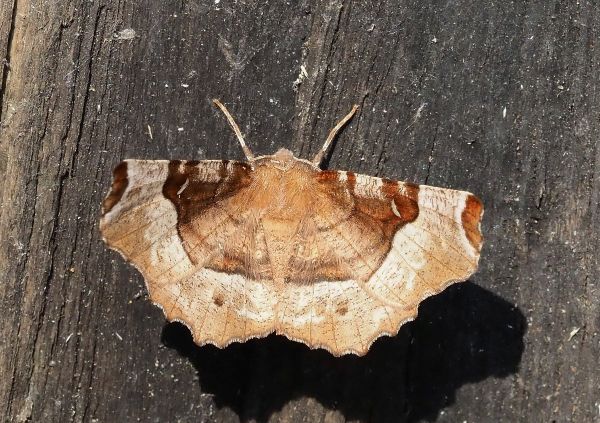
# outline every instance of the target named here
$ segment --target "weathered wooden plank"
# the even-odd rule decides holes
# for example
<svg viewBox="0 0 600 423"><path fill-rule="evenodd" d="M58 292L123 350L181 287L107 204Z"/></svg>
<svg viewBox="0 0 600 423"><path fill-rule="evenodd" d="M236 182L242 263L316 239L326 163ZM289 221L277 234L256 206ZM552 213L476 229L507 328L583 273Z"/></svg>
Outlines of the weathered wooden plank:
<svg viewBox="0 0 600 423"><path fill-rule="evenodd" d="M5 79L4 81L5 72L10 65L10 55L9 46L11 43L12 34L14 29L13 24L15 17L13 14L15 10L14 5L14 0L6 1L0 4L0 54L2 58L2 64L0 67L0 81L3 81L1 91L4 92Z"/></svg>
<svg viewBox="0 0 600 423"><path fill-rule="evenodd" d="M107 0L65 2L18 1L0 4L0 54L10 58L0 114L0 275L0 308L5 311L0 330L0 420L13 421L340 421L593 421L599 417L600 337L598 234L600 181L599 12L594 2L474 2L381 1L374 5L341 1L296 3L205 1L135 3ZM486 240L481 269L472 280L424 303L419 320L404 327L396 338L379 340L365 358L335 358L276 337L222 349L195 347L183 327L165 324L161 312L144 300L141 277L101 244L96 228L100 202L109 184L111 168L122 158L243 158L226 124L209 102L215 96L229 105L253 149L262 155L284 145L306 158L315 153L333 123L357 102L361 111L339 137L329 167L470 190L481 195L487 207L484 228Z"/></svg>
<svg viewBox="0 0 600 423"><path fill-rule="evenodd" d="M9 72L2 107L2 152L8 159L4 177L0 238L4 240L0 265L4 279L2 294L3 309L10 311L2 328L2 337L8 341L1 365L3 379L11 382L2 386L1 394L4 418L11 421L83 419L88 411L89 397L87 393L95 366L93 362L95 319L90 312L90 290L81 274L83 270L81 254L87 255L90 241L96 237L91 229L95 220L94 212L83 199L95 190L94 176L80 166L79 155L91 143L97 142L88 128L95 126L96 102L90 103L94 79L105 80L104 70L93 62L108 58L107 50L101 51L102 37L113 34L105 22L114 22L114 16L107 19L106 8L86 2L76 7L54 3L17 2ZM97 147L93 159L100 158Z"/></svg>

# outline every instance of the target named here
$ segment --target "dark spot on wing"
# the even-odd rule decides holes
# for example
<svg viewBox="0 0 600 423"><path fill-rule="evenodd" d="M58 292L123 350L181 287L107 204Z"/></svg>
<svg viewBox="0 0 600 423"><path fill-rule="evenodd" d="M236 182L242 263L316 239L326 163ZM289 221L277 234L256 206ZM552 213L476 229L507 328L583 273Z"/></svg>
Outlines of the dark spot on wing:
<svg viewBox="0 0 600 423"><path fill-rule="evenodd" d="M344 305L340 305L336 311L339 315L343 316L348 313L348 309L347 305L343 304Z"/></svg>
<svg viewBox="0 0 600 423"><path fill-rule="evenodd" d="M213 303L219 307L221 307L224 303L224 299L222 295L218 294L216 294L213 298Z"/></svg>

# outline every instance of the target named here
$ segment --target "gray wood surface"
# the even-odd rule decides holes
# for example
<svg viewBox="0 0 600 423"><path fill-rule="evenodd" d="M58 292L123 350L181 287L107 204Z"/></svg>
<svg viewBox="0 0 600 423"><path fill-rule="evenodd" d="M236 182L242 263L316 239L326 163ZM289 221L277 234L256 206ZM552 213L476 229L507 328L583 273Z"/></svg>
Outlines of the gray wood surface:
<svg viewBox="0 0 600 423"><path fill-rule="evenodd" d="M236 421L310 422L372 421L407 422L592 422L600 420L599 200L600 184L600 9L594 1L337 1L263 2L255 1L3 0L0 4L0 103L0 420L9 422ZM328 167L472 191L483 199L485 244L479 272L469 281L423 303L418 320L403 327L397 337L379 339L366 357L336 358L275 336L221 349L194 346L185 327L165 323L162 313L147 301L140 274L104 246L98 235L99 205L109 186L111 170L122 158L243 158L242 152L222 116L209 103L216 96L229 105L255 153L268 154L285 145L304 158L315 154L332 124L358 102L361 110L337 140Z"/></svg>

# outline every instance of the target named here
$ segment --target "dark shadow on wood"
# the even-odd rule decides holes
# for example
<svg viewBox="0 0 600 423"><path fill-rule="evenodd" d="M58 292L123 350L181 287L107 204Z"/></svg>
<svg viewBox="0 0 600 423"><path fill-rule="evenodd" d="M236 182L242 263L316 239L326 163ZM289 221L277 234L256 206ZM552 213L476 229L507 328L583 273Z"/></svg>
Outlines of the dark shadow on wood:
<svg viewBox="0 0 600 423"><path fill-rule="evenodd" d="M184 325L173 323L165 326L162 338L164 344L176 350L191 361L197 370L202 391L213 394L217 406L232 408L243 420L254 418L262 422L293 399L306 396L314 398L326 407L339 410L347 419L373 421L415 422L423 419L433 421L441 410L454 402L457 389L463 385L492 377L504 377L517 372L524 346L523 339L526 329L526 321L520 310L494 294L474 284L468 282L453 286L441 294L428 299L421 305L419 318L403 327L397 336L380 338L365 357L346 356L337 358L322 350L313 350L277 335L241 344L234 344L223 350L211 346L197 347Z"/></svg>

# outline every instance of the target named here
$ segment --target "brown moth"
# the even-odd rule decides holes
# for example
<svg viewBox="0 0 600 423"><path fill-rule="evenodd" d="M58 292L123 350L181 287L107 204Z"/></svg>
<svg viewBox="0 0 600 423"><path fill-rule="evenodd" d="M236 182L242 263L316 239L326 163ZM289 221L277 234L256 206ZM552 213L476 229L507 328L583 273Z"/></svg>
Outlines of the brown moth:
<svg viewBox="0 0 600 423"><path fill-rule="evenodd" d="M403 324L416 318L419 303L456 282L466 280L477 268L482 242L480 223L484 208L480 200L469 192L413 184L342 171L320 170L321 160L339 129L353 116L357 106L333 128L320 152L312 161L297 158L284 148L272 155L255 157L245 143L239 129L221 102L214 102L225 113L247 157L247 161L209 160L202 161L126 160L116 167L111 191L104 201L100 229L107 245L119 252L143 274L151 300L163 310L168 320L185 323L198 345L211 344L222 347L275 332L314 348L323 348L337 356L350 353L364 356L378 336L395 335Z"/></svg>

